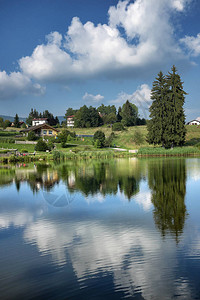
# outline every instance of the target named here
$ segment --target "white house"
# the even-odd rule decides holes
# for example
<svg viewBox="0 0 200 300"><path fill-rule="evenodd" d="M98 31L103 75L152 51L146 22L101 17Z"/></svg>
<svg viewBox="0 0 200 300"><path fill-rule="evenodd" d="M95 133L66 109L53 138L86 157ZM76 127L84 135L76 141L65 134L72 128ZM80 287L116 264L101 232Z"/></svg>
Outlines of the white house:
<svg viewBox="0 0 200 300"><path fill-rule="evenodd" d="M200 117L196 118L196 119L191 121L186 124L189 125L200 125Z"/></svg>
<svg viewBox="0 0 200 300"><path fill-rule="evenodd" d="M67 116L67 127L74 127L74 115L70 115L72 116Z"/></svg>
<svg viewBox="0 0 200 300"><path fill-rule="evenodd" d="M42 125L43 124L47 124L48 122L47 118L34 118L32 121L32 126Z"/></svg>

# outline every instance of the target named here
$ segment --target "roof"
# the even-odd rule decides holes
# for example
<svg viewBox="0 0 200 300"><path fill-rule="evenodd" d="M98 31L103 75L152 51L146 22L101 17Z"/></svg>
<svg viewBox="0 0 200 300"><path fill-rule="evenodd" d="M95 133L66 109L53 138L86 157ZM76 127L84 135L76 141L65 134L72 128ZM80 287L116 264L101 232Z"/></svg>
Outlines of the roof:
<svg viewBox="0 0 200 300"><path fill-rule="evenodd" d="M46 128L59 132L59 130L47 124L38 124L40 125L32 126L30 127L22 130L19 132L27 132L34 131L41 128Z"/></svg>
<svg viewBox="0 0 200 300"><path fill-rule="evenodd" d="M197 119L192 120L187 123L190 123L196 121L196 122L200 122L200 119L197 118Z"/></svg>
<svg viewBox="0 0 200 300"><path fill-rule="evenodd" d="M73 118L75 116L73 115L69 116L66 117L68 118Z"/></svg>

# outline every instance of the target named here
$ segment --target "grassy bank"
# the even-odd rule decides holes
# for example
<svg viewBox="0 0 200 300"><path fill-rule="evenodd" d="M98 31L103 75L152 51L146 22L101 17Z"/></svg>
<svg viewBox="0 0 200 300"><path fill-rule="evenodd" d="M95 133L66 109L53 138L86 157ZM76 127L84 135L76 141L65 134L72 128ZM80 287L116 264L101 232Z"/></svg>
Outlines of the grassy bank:
<svg viewBox="0 0 200 300"><path fill-rule="evenodd" d="M135 126L131 127L127 127L125 131L115 132L115 138L113 141L113 143L121 148L132 149L137 149L145 147L152 147L146 142L147 134L147 127L145 126ZM187 134L186 135L186 145L184 146L193 146L200 142L200 126L196 126L186 125ZM112 128L103 127L99 127L101 128L75 128L70 130L76 132L76 134L92 135L98 130L102 130L105 134L107 138L112 132ZM137 131L139 131L142 136L143 140L143 142L139 144L138 145L134 139L135 133Z"/></svg>
<svg viewBox="0 0 200 300"><path fill-rule="evenodd" d="M37 153L35 156L33 155L18 156L12 155L8 157L0 157L0 163L9 163L26 162L47 161L45 162L52 161L60 161L75 160L96 159L105 159L120 158L124 158L133 156L133 154L131 154L127 151L128 152L116 152L112 150L102 150L98 151L81 151L74 153L76 152L53 151L50 153Z"/></svg>
<svg viewBox="0 0 200 300"><path fill-rule="evenodd" d="M150 147L140 148L137 155L140 156L185 156L196 155L200 155L200 149L197 147L190 147L184 146L186 147L178 147L171 149L167 149L160 147Z"/></svg>

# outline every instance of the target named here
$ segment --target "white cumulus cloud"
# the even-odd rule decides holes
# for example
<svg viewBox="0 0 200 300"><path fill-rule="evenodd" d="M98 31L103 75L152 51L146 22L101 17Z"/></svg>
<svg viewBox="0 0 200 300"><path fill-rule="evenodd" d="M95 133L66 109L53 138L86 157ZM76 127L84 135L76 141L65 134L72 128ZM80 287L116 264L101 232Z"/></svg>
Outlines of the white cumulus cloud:
<svg viewBox="0 0 200 300"><path fill-rule="evenodd" d="M20 91L22 93L30 91L41 91L41 86L35 86L32 82L32 80L45 83L51 82L58 83L65 85L71 82L96 78L109 78L111 79L137 77L157 69L160 69L168 63L181 61L186 63L187 59L174 35L175 29L171 20L172 15L182 12L188 7L190 0L136 0L133 2L127 0L123 1L119 1L117 5L109 8L107 24L100 24L96 25L89 21L83 24L78 17L74 17L64 37L58 32L52 32L46 36L46 43L37 45L30 56L22 57L19 62L20 73L6 74L8 85L12 86L12 77L23 76L24 87L17 86L11 93L16 94ZM6 92L9 94L8 87Z"/></svg>
<svg viewBox="0 0 200 300"><path fill-rule="evenodd" d="M150 105L151 101L150 97L151 93L151 89L150 88L147 84L143 84L139 86L136 91L135 91L131 94L124 92L119 93L116 99L110 101L110 103L122 105L126 100L130 100L128 101L131 102L137 105L147 106L148 107Z"/></svg>
<svg viewBox="0 0 200 300"><path fill-rule="evenodd" d="M192 36L185 36L184 38L180 39L180 42L184 44L189 51L189 53L193 56L199 56L200 54L200 33L198 33L196 37Z"/></svg>
<svg viewBox="0 0 200 300"><path fill-rule="evenodd" d="M32 82L29 77L19 72L13 72L8 75L5 71L0 72L0 100L15 97L19 95L24 95L29 94L40 95L44 93L45 92L45 88L40 85L40 84Z"/></svg>
<svg viewBox="0 0 200 300"><path fill-rule="evenodd" d="M46 44L38 45L34 50L31 56L24 57L19 60L19 64L23 73L30 77L38 80L59 82L92 78L100 76L104 76L114 78L119 77L136 76L145 69L151 68L156 65L160 65L173 57L173 61L175 60L184 59L184 55L174 37L174 29L170 21L171 14L177 11L182 11L188 1L184 0L169 1L165 0L137 0L133 3L128 1L119 1L116 7L110 7L108 14L108 24L100 24L96 25L89 21L83 24L78 17L74 17L64 38L59 32L54 32L48 35ZM122 35L121 29L125 30L125 35Z"/></svg>
<svg viewBox="0 0 200 300"><path fill-rule="evenodd" d="M96 95L90 94L86 92L83 97L83 100L89 103L100 103L98 102L103 101L104 98L105 97L99 94Z"/></svg>
<svg viewBox="0 0 200 300"><path fill-rule="evenodd" d="M123 91L117 95L116 99L111 100L110 103L112 104L119 105L123 105L127 100L132 103L136 105L139 109L139 110L143 115L146 119L148 117L148 113L149 107L151 104L151 100L150 98L151 94L151 90L148 84L143 84L139 86L136 91L135 91L131 94L124 92Z"/></svg>

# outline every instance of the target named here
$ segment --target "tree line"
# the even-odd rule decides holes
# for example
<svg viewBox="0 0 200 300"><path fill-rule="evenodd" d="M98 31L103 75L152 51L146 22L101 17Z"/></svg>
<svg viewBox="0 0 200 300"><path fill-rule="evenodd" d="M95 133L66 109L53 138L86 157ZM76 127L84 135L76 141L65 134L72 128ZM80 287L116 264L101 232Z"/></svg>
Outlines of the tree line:
<svg viewBox="0 0 200 300"><path fill-rule="evenodd" d="M146 120L143 118L141 119L138 112L138 108L135 104L131 103L127 100L122 107L120 106L117 111L115 105L109 105L107 106L103 104L97 108L90 106L88 107L85 105L76 110L72 108L67 108L65 116L67 123L67 117L74 116L74 127L88 128L91 127L98 127L106 124L111 126L116 123L120 123L124 126L146 125Z"/></svg>

